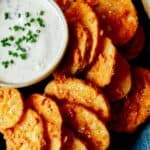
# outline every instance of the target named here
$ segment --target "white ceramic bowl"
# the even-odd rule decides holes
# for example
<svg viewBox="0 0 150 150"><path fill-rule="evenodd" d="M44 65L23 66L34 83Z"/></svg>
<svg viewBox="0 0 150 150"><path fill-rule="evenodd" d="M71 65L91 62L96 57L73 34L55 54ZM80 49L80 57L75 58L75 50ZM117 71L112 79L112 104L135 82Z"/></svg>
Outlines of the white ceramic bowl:
<svg viewBox="0 0 150 150"><path fill-rule="evenodd" d="M54 59L50 60L49 63L48 69L42 74L35 79L34 79L31 81L26 82L14 83L0 81L0 86L14 87L17 88L25 87L30 86L41 81L49 76L58 65L60 62L65 52L66 47L68 42L68 27L64 16L63 13L56 3L52 0L47 0L50 6L50 9L53 9L53 12L55 12L57 17L58 17L58 20L61 21L61 29L63 28L62 32L60 33L63 38L61 38L61 41L58 41L58 44L61 44L57 47L59 47L55 53L55 55ZM55 37L55 33L53 33L54 35L54 39ZM59 31L59 26L58 29Z"/></svg>

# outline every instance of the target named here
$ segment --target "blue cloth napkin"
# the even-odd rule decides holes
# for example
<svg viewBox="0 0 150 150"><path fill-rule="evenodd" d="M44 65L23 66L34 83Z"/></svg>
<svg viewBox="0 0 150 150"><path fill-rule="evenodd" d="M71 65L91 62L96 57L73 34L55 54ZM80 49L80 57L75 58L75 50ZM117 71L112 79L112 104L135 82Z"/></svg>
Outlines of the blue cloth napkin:
<svg viewBox="0 0 150 150"><path fill-rule="evenodd" d="M138 139L133 147L133 150L150 150L150 121L149 121L145 128L143 130L140 134L138 138Z"/></svg>

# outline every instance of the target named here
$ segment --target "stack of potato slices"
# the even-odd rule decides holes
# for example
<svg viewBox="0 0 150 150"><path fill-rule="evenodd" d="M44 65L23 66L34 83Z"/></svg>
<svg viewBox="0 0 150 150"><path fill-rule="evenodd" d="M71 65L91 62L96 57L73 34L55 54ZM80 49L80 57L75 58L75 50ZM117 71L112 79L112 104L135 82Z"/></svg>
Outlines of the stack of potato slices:
<svg viewBox="0 0 150 150"><path fill-rule="evenodd" d="M138 22L137 12L131 0L56 0L64 13L69 26L69 41L65 56L60 64L53 73L53 79L47 85L44 90L43 94L31 93L26 100L17 89L9 88L0 88L0 131L4 136L8 150L92 150L105 150L109 148L110 142L109 130L122 133L132 133L136 131L140 125L144 123L150 116L150 70L137 66L130 65L130 61L138 57L143 49L145 40L145 36L143 28Z"/></svg>

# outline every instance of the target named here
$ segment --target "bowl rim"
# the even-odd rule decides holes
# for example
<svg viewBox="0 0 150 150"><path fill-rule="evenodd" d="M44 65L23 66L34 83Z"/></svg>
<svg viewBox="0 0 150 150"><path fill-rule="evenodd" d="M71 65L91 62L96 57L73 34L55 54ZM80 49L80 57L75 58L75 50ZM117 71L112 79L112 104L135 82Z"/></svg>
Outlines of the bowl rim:
<svg viewBox="0 0 150 150"><path fill-rule="evenodd" d="M64 36L65 38L64 43L61 50L59 50L59 52L56 56L54 60L50 69L40 76L35 79L34 79L31 81L26 82L22 83L10 83L9 81L9 83L1 81L0 82L0 87L7 87L18 88L22 88L26 87L31 86L40 82L48 77L49 77L49 76L56 68L61 61L65 53L68 43L69 36L68 25L65 17L61 9L55 1L51 0L47 0L50 5L54 8L56 12L59 16L61 20L64 27L63 26L64 32Z"/></svg>

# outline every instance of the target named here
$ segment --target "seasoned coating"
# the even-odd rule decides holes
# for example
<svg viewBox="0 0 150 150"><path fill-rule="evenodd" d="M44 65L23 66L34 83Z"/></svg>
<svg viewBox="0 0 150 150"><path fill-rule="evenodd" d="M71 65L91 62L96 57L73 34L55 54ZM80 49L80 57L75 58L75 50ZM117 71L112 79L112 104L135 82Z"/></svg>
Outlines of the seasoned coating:
<svg viewBox="0 0 150 150"><path fill-rule="evenodd" d="M84 27L88 29L91 35L92 46L91 47L90 53L87 55L89 56L88 61L90 63L93 61L98 44L99 32L98 25L98 21L97 17L95 13L91 8L90 6L85 3L77 2L73 2L75 3L71 3L70 7L65 11L65 15L67 19L69 25L70 23L72 24L77 22L81 22L84 26Z"/></svg>
<svg viewBox="0 0 150 150"><path fill-rule="evenodd" d="M111 81L109 85L104 88L106 89L104 89L110 101L114 102L118 100L120 100L126 96L129 92L131 88L132 83L131 76L130 67L128 63L125 58L124 58L118 53L116 58L116 62L114 71L114 75L112 77Z"/></svg>
<svg viewBox="0 0 150 150"><path fill-rule="evenodd" d="M70 40L68 48L65 55L64 59L61 64L56 70L53 75L54 75L55 78L60 78L64 75L67 76L76 74L82 71L86 67L87 63L86 56L90 49L91 49L91 45L92 43L90 39L91 39L91 35L87 29L80 23L77 22L76 24L72 24L69 29L70 31Z"/></svg>
<svg viewBox="0 0 150 150"><path fill-rule="evenodd" d="M49 83L46 87L45 90L45 94L50 97L55 98L59 101L58 102L72 103L79 104L83 105L83 106L88 108L97 113L98 117L103 118L101 119L107 120L110 118L110 114L109 105L106 98L101 91L99 91L91 85L82 80L74 78L69 78L65 79L59 80L54 80Z"/></svg>
<svg viewBox="0 0 150 150"><path fill-rule="evenodd" d="M124 57L128 60L130 60L134 59L139 56L142 51L144 47L145 41L145 34L142 26L139 25L135 35L131 41L126 45L123 47L123 49L122 53Z"/></svg>
<svg viewBox="0 0 150 150"><path fill-rule="evenodd" d="M63 128L62 141L63 141L62 144L61 150L87 150L86 144L80 140L80 139L76 137L74 133L70 130L66 128L64 130Z"/></svg>
<svg viewBox="0 0 150 150"><path fill-rule="evenodd" d="M146 121L150 116L150 71L143 68L138 67L133 69L132 74L133 81L133 85L131 93L127 96L121 104L116 103L112 108L112 120L110 124L111 129L118 132L127 132L131 133L135 131L138 127L140 125Z"/></svg>
<svg viewBox="0 0 150 150"><path fill-rule="evenodd" d="M70 34L70 40L69 45L67 49L66 55L62 63L58 68L54 74L55 78L62 77L60 76L66 75L68 76L77 74L83 71L85 67L86 67L90 64L91 64L95 57L97 48L98 47L99 31L98 19L95 13L88 4L80 2L71 2L68 8L64 10L64 14L66 17L69 28ZM62 5L67 3L71 1L61 1Z"/></svg>
<svg viewBox="0 0 150 150"><path fill-rule="evenodd" d="M109 133L107 130L107 129L103 123L103 122L98 119L97 118L93 113L86 109L81 106L74 105L68 104L64 105L60 108L60 109L62 113L63 118L65 121L65 122L69 124L71 128L75 130L78 133L90 143L91 145L90 147L95 150L104 150L108 148L110 140L109 137Z"/></svg>
<svg viewBox="0 0 150 150"><path fill-rule="evenodd" d="M4 137L6 141L7 149L8 150L40 150L44 147L45 143L43 135L43 125L42 121L40 117L37 113L30 109L28 109L25 113L22 119L14 128L8 129L4 132Z"/></svg>
<svg viewBox="0 0 150 150"><path fill-rule="evenodd" d="M110 38L113 42L114 44L119 45L123 45L127 43L131 40L135 33L138 26L138 19L136 11L134 6L131 0L77 0L79 1L86 2L93 7L97 14L99 19L100 24L100 28L104 30L104 34Z"/></svg>
<svg viewBox="0 0 150 150"><path fill-rule="evenodd" d="M134 35L138 26L138 18L136 10L131 0L76 0L76 1L80 3L82 2L84 3L88 3L96 12L99 19L100 25L100 29L104 30L104 34L110 38L113 42L114 44L119 45L119 46L124 45L130 41ZM75 0L57 0L57 1L60 6L64 11L68 9L68 8Z"/></svg>
<svg viewBox="0 0 150 150"><path fill-rule="evenodd" d="M23 113L23 109L24 109L22 97L19 91L15 89L11 88L0 88L0 130L4 130L8 128L13 127L20 119Z"/></svg>
<svg viewBox="0 0 150 150"><path fill-rule="evenodd" d="M116 54L117 54L115 46L114 46L109 38L104 38L103 41L101 39L101 46L99 48L99 54L97 60L96 59L89 70L87 70L85 77L89 80L97 85L97 86L102 87L103 87L109 84L113 75L115 67L116 58Z"/></svg>
<svg viewBox="0 0 150 150"><path fill-rule="evenodd" d="M61 146L61 132L62 120L61 115L59 111L59 109L55 102L51 99L46 97L39 94L32 94L28 99L28 106L30 106L43 117L46 128L47 129L45 129L47 133L46 133L48 137L47 138L48 141L47 142L48 146L46 147L51 150L59 150Z"/></svg>

